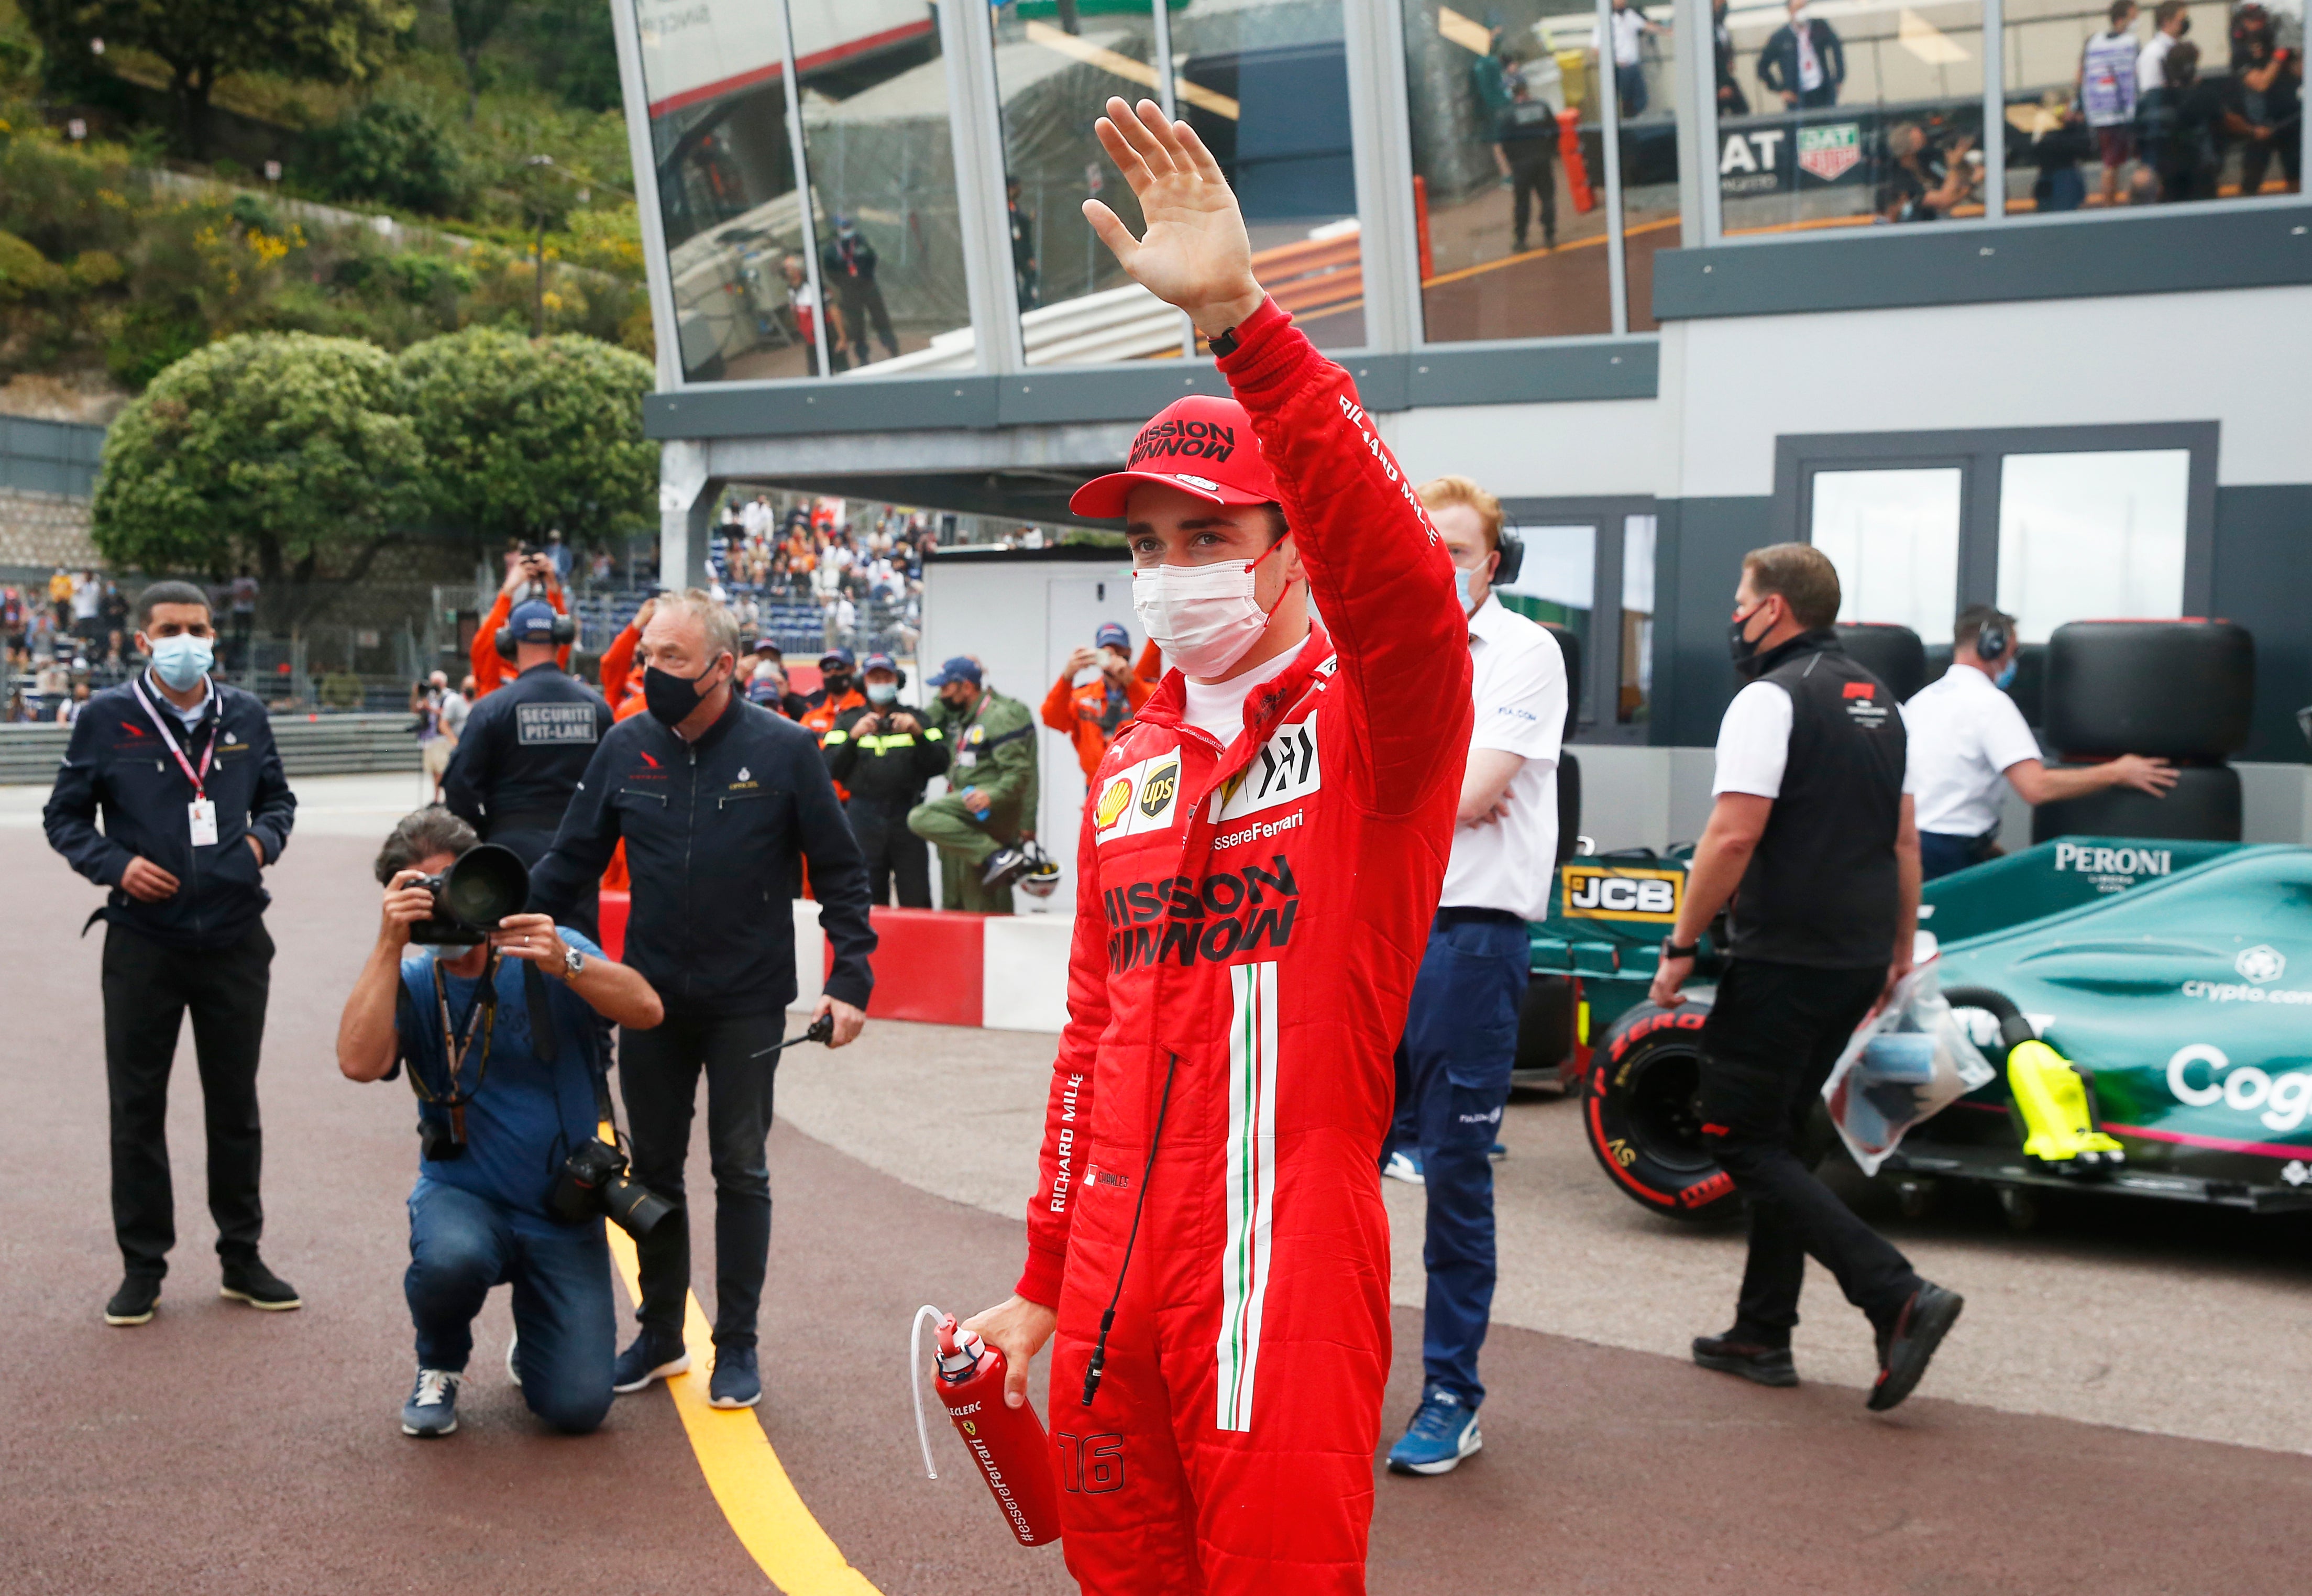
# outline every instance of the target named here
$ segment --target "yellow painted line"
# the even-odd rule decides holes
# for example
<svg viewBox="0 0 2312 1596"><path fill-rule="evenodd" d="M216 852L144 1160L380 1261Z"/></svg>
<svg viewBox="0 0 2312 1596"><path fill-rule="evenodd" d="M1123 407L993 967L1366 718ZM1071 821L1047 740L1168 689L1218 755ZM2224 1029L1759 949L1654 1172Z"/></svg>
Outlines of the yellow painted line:
<svg viewBox="0 0 2312 1596"><path fill-rule="evenodd" d="M712 1329L694 1293L687 1300L685 1338L691 1362L690 1371L666 1381L708 1486L742 1545L784 1596L880 1596L875 1586L850 1565L801 1500L752 1409L714 1409L708 1401L713 1352ZM638 1260L631 1239L616 1225L609 1225L609 1245L631 1299L639 1302Z"/></svg>

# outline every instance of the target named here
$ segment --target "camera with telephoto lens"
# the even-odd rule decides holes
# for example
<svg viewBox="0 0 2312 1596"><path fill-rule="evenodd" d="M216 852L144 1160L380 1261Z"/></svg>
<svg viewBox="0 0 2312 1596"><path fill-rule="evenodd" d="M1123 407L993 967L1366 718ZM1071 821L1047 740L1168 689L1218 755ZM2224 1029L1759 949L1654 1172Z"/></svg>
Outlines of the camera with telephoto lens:
<svg viewBox="0 0 2312 1596"><path fill-rule="evenodd" d="M551 1212L565 1223L576 1223L597 1214L605 1214L637 1240L645 1236L675 1212L675 1205L652 1192L631 1176L625 1152L595 1137L577 1148L568 1157L556 1178L548 1198Z"/></svg>
<svg viewBox="0 0 2312 1596"><path fill-rule="evenodd" d="M412 924L409 934L412 943L439 945L472 945L483 943L505 917L521 912L530 897L529 871L518 855L504 846L484 843L470 848L442 873L418 879L407 884L427 889L434 899L430 917Z"/></svg>

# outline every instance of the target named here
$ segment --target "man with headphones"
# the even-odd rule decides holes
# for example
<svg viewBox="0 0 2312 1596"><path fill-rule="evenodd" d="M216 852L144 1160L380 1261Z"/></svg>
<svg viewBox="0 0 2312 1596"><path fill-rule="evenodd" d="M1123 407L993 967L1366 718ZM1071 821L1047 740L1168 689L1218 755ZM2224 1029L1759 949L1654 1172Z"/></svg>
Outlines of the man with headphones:
<svg viewBox="0 0 2312 1596"><path fill-rule="evenodd" d="M2176 772L2166 761L2131 754L2086 767L2048 769L2021 711L2006 691L2017 671L2020 647L2015 618L1984 603L1963 609L1955 621L1952 665L1942 678L1926 687L1903 707L1916 789L1922 879L1932 880L1994 856L2001 778L2032 806L2124 785L2160 798L2176 781Z"/></svg>
<svg viewBox="0 0 2312 1596"><path fill-rule="evenodd" d="M599 693L558 668L557 652L574 641L575 622L541 599L529 599L513 607L508 623L495 633L495 652L516 672L512 680L472 706L442 784L446 805L489 842L507 846L531 867L547 853L600 738L612 723L612 713ZM580 912L567 921L591 937L596 930L591 896Z"/></svg>

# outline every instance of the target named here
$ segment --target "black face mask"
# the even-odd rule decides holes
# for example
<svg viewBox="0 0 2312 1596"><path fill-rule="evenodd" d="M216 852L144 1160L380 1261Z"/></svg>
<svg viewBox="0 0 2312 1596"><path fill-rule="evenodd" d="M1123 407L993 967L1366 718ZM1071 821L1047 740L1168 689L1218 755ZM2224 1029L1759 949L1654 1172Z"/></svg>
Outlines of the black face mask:
<svg viewBox="0 0 2312 1596"><path fill-rule="evenodd" d="M830 699L839 699L850 690L853 685L851 679L841 674L829 674L823 677L823 683Z"/></svg>
<svg viewBox="0 0 2312 1596"><path fill-rule="evenodd" d="M645 668L644 685L645 706L650 714L670 727L677 726L695 712L707 695L698 685L715 668L711 664L696 678L684 678L652 666Z"/></svg>
<svg viewBox="0 0 2312 1596"><path fill-rule="evenodd" d="M1756 618L1762 605L1758 605L1734 619L1729 626L1729 640L1730 655L1738 674L1748 679L1756 674L1764 633L1760 640L1748 639L1744 636L1748 620Z"/></svg>

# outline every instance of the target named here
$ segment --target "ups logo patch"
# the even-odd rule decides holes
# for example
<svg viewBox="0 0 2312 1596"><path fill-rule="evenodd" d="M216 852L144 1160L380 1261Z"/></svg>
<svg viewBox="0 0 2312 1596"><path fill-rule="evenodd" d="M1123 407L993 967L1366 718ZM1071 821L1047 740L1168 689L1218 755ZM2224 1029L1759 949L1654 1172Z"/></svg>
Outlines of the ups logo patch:
<svg viewBox="0 0 2312 1596"><path fill-rule="evenodd" d="M1143 787L1139 806L1142 814L1152 819L1162 814L1175 795L1179 779L1179 764L1175 760L1147 777Z"/></svg>

